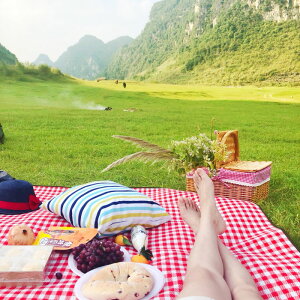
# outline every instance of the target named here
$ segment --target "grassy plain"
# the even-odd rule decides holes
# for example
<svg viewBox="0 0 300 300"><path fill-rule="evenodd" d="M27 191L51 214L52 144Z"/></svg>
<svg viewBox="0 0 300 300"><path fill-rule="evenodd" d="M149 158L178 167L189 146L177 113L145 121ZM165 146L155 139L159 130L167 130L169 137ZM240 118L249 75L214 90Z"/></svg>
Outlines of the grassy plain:
<svg viewBox="0 0 300 300"><path fill-rule="evenodd" d="M17 178L27 180L36 185L53 185L70 186L94 180L113 180L129 186L166 187L177 189L185 189L185 180L174 173L170 173L159 164L128 163L105 173L99 172L113 161L127 154L134 152L137 148L125 142L111 138L115 134L135 136L166 147L173 140L178 140L204 132L210 135L211 118L215 118L215 130L238 129L240 134L241 158L245 160L272 160L273 165L269 198L259 204L273 224L283 229L295 245L300 248L299 234L300 222L300 186L299 160L300 120L300 88L269 87L265 88L249 87L217 87L179 86L132 82L127 82L127 89L110 81L103 81L99 83L73 80L61 82L57 81L39 81L31 82L8 80L0 77L0 121L3 125L6 136L6 143L0 146L0 169L5 170ZM97 105L113 107L111 111L96 110ZM136 108L135 112L125 112L129 108Z"/></svg>

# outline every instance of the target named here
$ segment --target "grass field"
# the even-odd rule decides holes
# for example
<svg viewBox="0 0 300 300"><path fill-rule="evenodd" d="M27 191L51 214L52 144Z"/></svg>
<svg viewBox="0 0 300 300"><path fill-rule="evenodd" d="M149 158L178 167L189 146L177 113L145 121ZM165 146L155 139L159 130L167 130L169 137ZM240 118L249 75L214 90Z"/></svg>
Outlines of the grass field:
<svg viewBox="0 0 300 300"><path fill-rule="evenodd" d="M53 81L44 81L28 82L2 79L0 83L0 121L3 125L6 136L6 143L0 146L0 168L17 178L27 180L37 185L53 185L70 186L94 180L113 180L129 186L166 187L177 189L185 189L185 180L174 173L170 173L159 164L129 163L102 174L102 169L114 160L138 150L134 146L110 137L115 134L135 136L163 146L168 146L171 140L178 140L204 132L210 135L211 118L215 118L215 130L238 129L240 134L241 158L245 160L273 160L270 197L259 204L273 224L283 229L299 250L300 200L299 144L300 136L300 89L296 88L217 87L179 86L127 82L127 89L108 81L98 83L85 81L66 81L62 83ZM113 107L111 111L94 110L97 105ZM135 112L125 112L129 108L136 108Z"/></svg>

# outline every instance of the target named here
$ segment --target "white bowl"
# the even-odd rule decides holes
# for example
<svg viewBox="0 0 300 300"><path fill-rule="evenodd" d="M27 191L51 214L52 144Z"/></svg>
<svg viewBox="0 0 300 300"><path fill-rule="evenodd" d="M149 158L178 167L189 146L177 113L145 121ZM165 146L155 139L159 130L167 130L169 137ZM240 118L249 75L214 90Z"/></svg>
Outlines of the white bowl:
<svg viewBox="0 0 300 300"><path fill-rule="evenodd" d="M162 272L154 266L146 264L142 264L145 269L151 274L154 280L154 285L152 289L149 294L141 299L142 300L148 300L152 298L158 294L163 287L165 283L165 278ZM80 300L89 300L88 298L84 297L81 291L83 285L96 273L101 269L104 267L100 267L90 271L83 275L76 283L74 289L75 296Z"/></svg>
<svg viewBox="0 0 300 300"><path fill-rule="evenodd" d="M86 274L77 269L77 264L74 258L74 255L71 253L68 258L68 265L73 272L80 277ZM124 253L124 261L130 261L131 259L131 257L129 253L125 248L121 247L120 250L121 251Z"/></svg>

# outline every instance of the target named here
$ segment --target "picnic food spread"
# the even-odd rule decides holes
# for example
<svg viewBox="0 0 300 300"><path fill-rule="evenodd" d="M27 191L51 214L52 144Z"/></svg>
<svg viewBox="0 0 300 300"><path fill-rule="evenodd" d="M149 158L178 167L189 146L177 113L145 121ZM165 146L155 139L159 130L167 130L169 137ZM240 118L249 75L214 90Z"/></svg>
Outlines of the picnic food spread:
<svg viewBox="0 0 300 300"><path fill-rule="evenodd" d="M84 296L92 300L104 300L115 299L124 300L141 299L150 293L153 287L154 283L152 276L142 265L128 262L121 263L117 263L107 266L99 271L83 286L82 291Z"/></svg>
<svg viewBox="0 0 300 300"><path fill-rule="evenodd" d="M120 234L113 239L103 239L96 235L97 229L78 228L68 227L50 227L46 230L39 232L36 238L31 228L25 224L11 226L7 238L9 246L0 246L0 286L6 287L43 285L45 278L45 268L52 251L53 250L72 250L72 254L78 270L83 273L86 273L100 267L103 267L87 281L83 287L82 292L88 299L95 300L102 300L115 299L122 300L141 299L150 293L154 285L154 280L151 274L140 263L144 263L149 264L153 256L150 250L146 248L148 241L147 230L142 226L138 225L133 227L131 233L131 240L126 235ZM134 247L139 253L132 256L132 262L124 262L124 250L115 242ZM60 280L64 275L58 271L55 275L56 279ZM81 276L77 273L71 267L72 271Z"/></svg>
<svg viewBox="0 0 300 300"><path fill-rule="evenodd" d="M83 289L88 299L102 300L115 299L121 300L142 299L151 292L155 292L154 283L156 277L146 268L137 263L150 263L153 256L150 250L146 248L148 243L147 230L142 226L136 225L138 220L132 219L130 214L119 214L125 210L121 207L118 212L117 218L121 218L122 222L126 221L124 228L119 226L116 217L111 217L112 221L106 225L106 234L99 230L100 223L87 229L83 223L76 227L66 227L50 226L39 231L36 236L32 229L26 224L17 224L10 227L7 236L7 246L0 245L0 286L6 287L29 286L41 285L46 283L45 270L52 250L69 251L69 267L74 273L82 278L86 275L88 280ZM123 201L128 211L128 195L130 194L135 209L141 211L145 227L150 228L167 222L170 218L163 208L146 196L138 193L133 190L128 190L118 203ZM130 261L129 253L119 245L132 246L139 254L131 256L134 262L123 262ZM104 183L103 189L111 188L117 185L116 192L125 187L112 183ZM54 278L59 281L64 277L64 273L56 272ZM131 239L122 232L132 229ZM2 213L9 214L12 210L3 210ZM111 222L117 224L112 231ZM97 182L91 184L95 190ZM102 218L101 224L105 224L106 220ZM106 216L111 211L104 211ZM146 204L149 211L145 211ZM165 282L161 281L161 288ZM16 207L12 205L7 208ZM147 214L148 219L144 220ZM117 234L117 238L112 237ZM55 254L52 259L56 258Z"/></svg>

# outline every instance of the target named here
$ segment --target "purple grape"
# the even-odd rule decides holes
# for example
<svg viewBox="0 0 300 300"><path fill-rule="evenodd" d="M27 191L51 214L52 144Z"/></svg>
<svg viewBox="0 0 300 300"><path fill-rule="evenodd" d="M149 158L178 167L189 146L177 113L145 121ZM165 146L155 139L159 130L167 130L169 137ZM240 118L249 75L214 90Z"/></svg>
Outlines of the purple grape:
<svg viewBox="0 0 300 300"><path fill-rule="evenodd" d="M86 268L86 272L83 273L85 273L90 272L88 271L92 270L89 266Z"/></svg>
<svg viewBox="0 0 300 300"><path fill-rule="evenodd" d="M76 261L78 264L82 264L83 263L83 259L78 258Z"/></svg>
<svg viewBox="0 0 300 300"><path fill-rule="evenodd" d="M85 273L97 267L125 260L124 259L124 255L119 245L118 245L111 240L107 240L99 239L99 237L95 237L94 239L90 241L86 244L82 244L72 250L72 253L77 264L77 269Z"/></svg>
<svg viewBox="0 0 300 300"><path fill-rule="evenodd" d="M93 267L94 265L94 263L90 261L88 264L89 267Z"/></svg>
<svg viewBox="0 0 300 300"><path fill-rule="evenodd" d="M84 273L88 272L87 271L87 265L86 264L82 264L81 267L81 271Z"/></svg>

